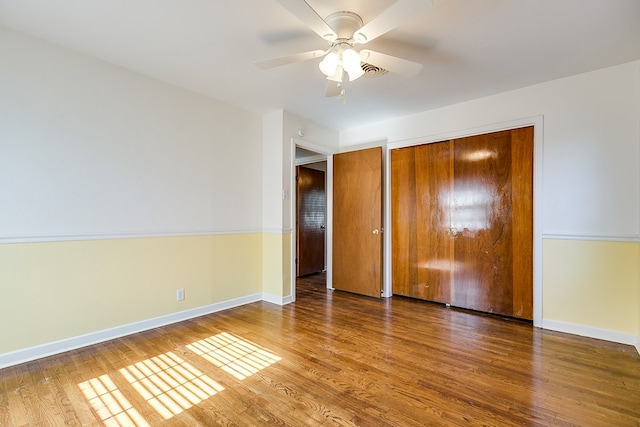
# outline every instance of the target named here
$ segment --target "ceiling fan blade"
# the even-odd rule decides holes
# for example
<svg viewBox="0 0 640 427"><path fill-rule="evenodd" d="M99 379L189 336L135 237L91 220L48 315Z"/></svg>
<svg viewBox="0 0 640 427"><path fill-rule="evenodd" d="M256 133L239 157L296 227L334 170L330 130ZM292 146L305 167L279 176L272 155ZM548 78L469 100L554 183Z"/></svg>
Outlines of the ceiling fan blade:
<svg viewBox="0 0 640 427"><path fill-rule="evenodd" d="M320 50L316 50L312 51L304 52L288 56L271 59L270 60L258 61L254 63L257 67L263 69L267 69L281 66L294 63L301 62L307 60L321 57L325 55L328 51Z"/></svg>
<svg viewBox="0 0 640 427"><path fill-rule="evenodd" d="M337 35L334 31L317 13L305 0L277 0L279 3L321 37L331 42L335 41L337 39Z"/></svg>
<svg viewBox="0 0 640 427"><path fill-rule="evenodd" d="M393 56L370 50L360 50L360 54L362 61L401 75L408 77L412 77L418 74L424 65L417 63Z"/></svg>
<svg viewBox="0 0 640 427"><path fill-rule="evenodd" d="M371 21L354 33L353 38L357 43L366 43L395 28L411 18L427 11L432 7L432 0L398 0L387 9Z"/></svg>
<svg viewBox="0 0 640 427"><path fill-rule="evenodd" d="M327 97L331 97L338 96L342 93L342 89L343 89L342 83L336 81L328 80L326 90L325 96Z"/></svg>

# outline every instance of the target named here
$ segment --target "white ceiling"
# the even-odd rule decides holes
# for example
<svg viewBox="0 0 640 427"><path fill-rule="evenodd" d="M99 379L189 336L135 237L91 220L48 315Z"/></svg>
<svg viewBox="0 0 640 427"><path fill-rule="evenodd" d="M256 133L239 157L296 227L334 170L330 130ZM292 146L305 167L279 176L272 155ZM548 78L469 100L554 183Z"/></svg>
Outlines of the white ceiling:
<svg viewBox="0 0 640 427"><path fill-rule="evenodd" d="M0 24L103 60L246 109L262 113L281 108L337 130L439 107L592 70L640 59L640 0L432 0L435 7L367 45L372 49L425 64L417 77L407 78L389 73L377 78L362 78L348 85L346 104L338 98L324 98L326 81L317 66L318 59L268 70L257 70L253 62L329 46L275 0L0 0ZM392 4L394 0L307 0L322 17L339 10L355 11L367 22Z"/></svg>

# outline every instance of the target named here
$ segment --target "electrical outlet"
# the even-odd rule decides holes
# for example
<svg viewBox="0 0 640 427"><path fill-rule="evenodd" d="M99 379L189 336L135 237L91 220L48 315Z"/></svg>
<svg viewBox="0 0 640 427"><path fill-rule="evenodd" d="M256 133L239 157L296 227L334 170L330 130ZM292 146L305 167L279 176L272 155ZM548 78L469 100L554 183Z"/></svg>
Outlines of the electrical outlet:
<svg viewBox="0 0 640 427"><path fill-rule="evenodd" d="M185 293L184 288L178 288L176 292L176 299L177 301L181 301L184 300L185 296Z"/></svg>

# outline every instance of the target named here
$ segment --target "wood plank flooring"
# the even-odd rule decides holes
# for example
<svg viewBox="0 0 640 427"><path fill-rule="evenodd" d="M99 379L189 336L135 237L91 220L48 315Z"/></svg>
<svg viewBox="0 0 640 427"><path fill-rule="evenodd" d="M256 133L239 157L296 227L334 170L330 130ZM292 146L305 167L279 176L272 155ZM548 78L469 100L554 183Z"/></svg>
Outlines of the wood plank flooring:
<svg viewBox="0 0 640 427"><path fill-rule="evenodd" d="M296 303L281 307L264 302L256 303L20 365L0 370L0 426L261 426L266 425L315 426L640 426L640 357L634 347L536 329L528 323L446 308L441 305L403 298L375 299L324 289L322 275L299 279Z"/></svg>

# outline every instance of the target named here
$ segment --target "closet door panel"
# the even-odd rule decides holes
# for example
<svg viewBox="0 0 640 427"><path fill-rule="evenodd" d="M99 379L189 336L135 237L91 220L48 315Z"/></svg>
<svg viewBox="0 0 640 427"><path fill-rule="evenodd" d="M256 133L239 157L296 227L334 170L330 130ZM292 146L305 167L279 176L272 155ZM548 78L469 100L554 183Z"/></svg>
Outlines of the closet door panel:
<svg viewBox="0 0 640 427"><path fill-rule="evenodd" d="M533 127L529 127L512 130L512 196L513 232L512 251L514 255L513 274L513 316L533 320L533 131Z"/></svg>
<svg viewBox="0 0 640 427"><path fill-rule="evenodd" d="M415 147L408 147L391 151L391 168L392 230L392 293L405 296L419 297L420 293L418 282L418 258L417 241L418 237L416 195Z"/></svg>
<svg viewBox="0 0 640 427"><path fill-rule="evenodd" d="M451 151L449 142L443 142L399 149L391 151L392 217L392 285L394 294L447 303L450 301L451 260L452 252L451 240L447 233L449 226L449 214L451 183Z"/></svg>
<svg viewBox="0 0 640 427"><path fill-rule="evenodd" d="M446 303L451 303L451 293L453 242L449 233L452 179L451 168L452 155L451 144L446 142L423 145L416 147L416 176L417 220L420 231L416 239L417 249L419 254L418 277L421 293L419 298Z"/></svg>
<svg viewBox="0 0 640 427"><path fill-rule="evenodd" d="M511 142L510 131L501 132L454 140L454 172L452 226L455 243L454 261L455 267L452 291L452 305L486 312L508 314L513 313L512 256L511 245L513 232L511 202Z"/></svg>
<svg viewBox="0 0 640 427"><path fill-rule="evenodd" d="M454 174L452 226L455 230L454 273L452 284L452 305L465 308L532 320L533 313L533 128L529 127L454 140Z"/></svg>

